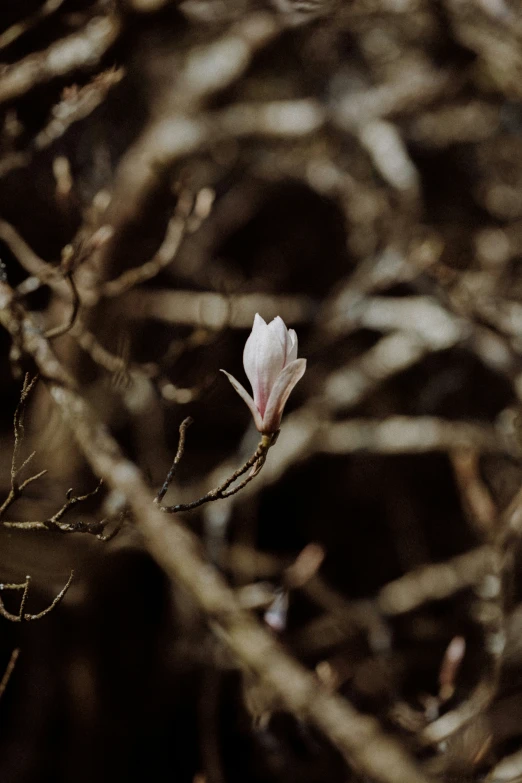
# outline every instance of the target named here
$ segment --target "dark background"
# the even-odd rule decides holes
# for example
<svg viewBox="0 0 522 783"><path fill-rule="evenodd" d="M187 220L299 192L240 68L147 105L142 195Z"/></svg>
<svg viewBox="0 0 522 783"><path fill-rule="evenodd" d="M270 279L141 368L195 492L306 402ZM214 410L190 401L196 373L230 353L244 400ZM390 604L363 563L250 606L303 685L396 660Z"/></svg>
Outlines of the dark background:
<svg viewBox="0 0 522 783"><path fill-rule="evenodd" d="M386 583L423 567L457 557L486 542L497 547L507 524L504 511L520 486L519 405L521 386L522 122L522 28L519 3L490 0L413 0L259 4L216 0L39 3L19 0L0 9L0 254L10 286L19 286L31 274L4 228L9 223L40 258L58 269L64 246L72 243L80 290L94 290L153 257L183 196L196 201L182 245L170 264L128 292L81 305L82 327L110 356L99 359L73 331L52 344L87 398L155 488L161 485L176 449L179 423L188 414L194 418L182 464L168 499L188 501L215 485L218 465L239 466L258 442L246 408L220 373L222 366L245 383L241 355L254 315L280 316L297 331L308 369L287 405L287 422L264 470L246 492L183 517L234 587L266 581L270 590L283 584L283 571L309 543L322 546L325 560L307 588L291 590L283 641L295 655L400 738L419 761L445 780L479 780L522 741L517 695L522 673L517 617L520 595L518 542L513 538L491 620L483 583L451 591L445 600L428 600L413 611L380 616L374 600ZM86 535L0 530L0 578L7 583L32 578L28 609L37 613L54 598L74 567L75 579L63 603L41 621L18 624L0 618L0 669L20 647L19 659L0 703L0 783L90 783L94 781L363 781L314 730L263 701L223 655L192 602L156 567L129 520L111 543ZM89 492L97 483L40 384L28 409L24 453L36 449L35 468L49 470L8 513L11 520L45 520L62 505L67 489ZM187 73L190 57L226 37L254 13L265 13L278 28L232 79L196 100ZM207 144L175 160L159 161L152 185L135 202L122 172L158 117L205 117L210 129ZM121 25L111 44L87 66L33 80L15 97L2 92L5 81L35 52L38 72L49 48L102 15ZM218 118L231 107L289 101L310 99L325 115L314 131L256 130L245 135L238 115L224 135ZM13 416L28 363L12 354L8 335L0 333L0 491L8 493ZM418 734L434 717L467 702L481 683L491 686L488 702L445 746L423 745ZM43 329L64 322L71 306L45 285L21 299ZM466 638L466 652L449 700L439 698L439 675L445 651L455 635ZM54 118L74 115L74 97L85 88L99 104L66 122L53 141L40 141ZM105 491L70 514L88 521L107 516L119 500ZM418 417L433 417L408 443L374 427L395 415L404 434ZM341 620L363 601L376 610L378 630ZM489 652L499 615L508 640L503 654ZM100 249L88 244L101 224L115 231ZM106 213L99 207L101 190L116 194ZM6 607L15 612L19 595L3 590ZM392 335L406 337L401 348L383 342ZM465 421L475 425L464 437L458 427ZM335 427L353 421L351 434Z"/></svg>

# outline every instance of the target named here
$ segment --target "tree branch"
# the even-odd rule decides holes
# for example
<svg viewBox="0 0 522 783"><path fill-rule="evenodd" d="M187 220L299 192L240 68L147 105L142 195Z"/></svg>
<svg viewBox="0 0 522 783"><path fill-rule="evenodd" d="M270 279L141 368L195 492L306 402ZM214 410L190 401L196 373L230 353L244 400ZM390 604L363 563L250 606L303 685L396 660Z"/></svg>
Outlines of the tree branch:
<svg viewBox="0 0 522 783"><path fill-rule="evenodd" d="M383 733L375 719L360 714L343 698L326 690L313 674L287 654L266 629L245 611L220 574L204 559L198 538L189 530L165 517L152 503L152 495L137 467L124 457L117 443L100 422L92 409L73 387L68 374L59 363L50 346L21 306L15 301L12 289L6 283L0 283L0 322L24 352L30 355L36 363L61 416L70 427L81 450L93 469L108 485L124 494L150 553L171 578L184 588L207 618L213 630L237 659L242 669L252 675L277 696L278 702L291 713L315 725L339 751L347 762L374 780L384 783L428 783L428 779L397 742Z"/></svg>

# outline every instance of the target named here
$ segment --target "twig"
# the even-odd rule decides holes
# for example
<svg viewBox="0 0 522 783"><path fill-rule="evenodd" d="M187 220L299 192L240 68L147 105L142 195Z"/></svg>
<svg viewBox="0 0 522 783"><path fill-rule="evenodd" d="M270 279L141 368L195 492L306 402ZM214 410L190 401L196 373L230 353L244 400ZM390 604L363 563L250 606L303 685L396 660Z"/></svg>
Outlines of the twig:
<svg viewBox="0 0 522 783"><path fill-rule="evenodd" d="M387 616L394 616L413 611L429 601L440 601L450 597L460 590L478 585L483 578L495 569L495 560L498 556L494 549L486 545L475 549L439 564L428 565L410 572L384 586L378 593L377 602L379 610Z"/></svg>
<svg viewBox="0 0 522 783"><path fill-rule="evenodd" d="M57 293L64 298L68 298L70 292L66 282L60 272L59 267L56 267L46 262L37 255L29 246L12 225L3 220L0 220L0 239L5 242L11 251L16 257L21 265L31 276L48 285Z"/></svg>
<svg viewBox="0 0 522 783"><path fill-rule="evenodd" d="M67 512L73 507L79 503L84 501L96 495L100 490L104 480L100 480L95 489L83 495L79 496L74 496L72 488L67 491L66 496L66 501L63 505L45 524L51 529L61 529L60 521Z"/></svg>
<svg viewBox="0 0 522 783"><path fill-rule="evenodd" d="M15 648L12 652L8 663L2 678L0 682L0 699L1 699L10 680L17 662L20 652L20 648Z"/></svg>
<svg viewBox="0 0 522 783"><path fill-rule="evenodd" d="M120 29L120 22L116 17L100 16L90 20L86 26L80 31L53 43L45 50L30 55L9 67L0 78L0 104L10 101L23 95L36 86L81 68L93 67L117 39Z"/></svg>
<svg viewBox="0 0 522 783"><path fill-rule="evenodd" d="M115 297L122 294L141 283L152 278L173 261L180 246L187 229L187 222L192 206L192 200L180 195L179 203L175 214L168 223L167 229L164 240L152 259L135 269L128 269L118 277L103 284L100 291L100 295L106 297Z"/></svg>
<svg viewBox="0 0 522 783"><path fill-rule="evenodd" d="M72 298L72 310L67 320L62 324L47 330L44 334L47 339L52 339L66 334L73 326L77 318L81 303L80 297L75 283L73 274L69 272L65 274L65 279L70 287Z"/></svg>
<svg viewBox="0 0 522 783"><path fill-rule="evenodd" d="M24 416L27 402L39 379L37 374L30 381L28 373L26 374L19 402L14 415L14 433L15 439L11 464L11 485L9 493L6 499L0 507L0 526L9 529L26 530L51 530L66 533L72 532L89 533L97 536L98 540L109 541L119 532L123 523L123 515L113 530L108 534L103 534L109 520L104 520L88 523L77 521L70 523L65 523L61 521L65 514L76 505L96 495L104 482L101 479L93 491L80 496L74 496L71 488L67 491L65 504L51 517L43 521L13 521L2 519L6 512L15 501L19 498L26 487L46 474L48 470L43 470L29 477L20 483L18 479L20 473L34 457L36 452L32 452L19 466L18 459L24 436Z"/></svg>
<svg viewBox="0 0 522 783"><path fill-rule="evenodd" d="M476 449L486 453L520 453L515 443L510 443L501 430L493 426L471 421L454 421L428 416L411 417L405 416L391 416L383 420L359 419L333 423L326 422L318 435L315 447L318 451L333 454L349 454L361 451L388 454L413 453L421 453L470 449Z"/></svg>
<svg viewBox="0 0 522 783"><path fill-rule="evenodd" d="M81 315L79 315L71 331L71 334L81 347L91 358L94 362L104 369L113 374L124 375L128 375L128 363L126 357L108 351L98 340L95 336L86 326Z"/></svg>
<svg viewBox="0 0 522 783"><path fill-rule="evenodd" d="M10 507L21 495L24 489L31 483L37 480L46 474L46 470L41 471L29 477L20 483L18 479L21 471L27 466L34 456L36 452L33 452L25 459L21 465L17 465L20 451L24 437L24 418L26 406L31 394L35 387L39 377L37 374L30 381L28 373L25 377L19 402L15 411L13 429L14 427L14 443L12 455L10 476L11 480L11 484L8 496L0 506L0 525L3 516Z"/></svg>
<svg viewBox="0 0 522 783"><path fill-rule="evenodd" d="M16 521L0 520L0 526L10 529L39 531L38 530L56 531L64 533L78 532L79 533L88 533L99 536L103 532L108 520L85 523L80 520L69 523L65 523L61 521L65 514L76 505L96 495L99 491L104 481L100 481L94 490L81 496L74 496L70 488L66 494L66 501L58 511L51 517L43 521Z"/></svg>
<svg viewBox="0 0 522 783"><path fill-rule="evenodd" d="M258 474L265 463L268 451L275 441L275 436L263 435L262 439L253 455L238 469L221 484L196 500L185 504L179 504L172 506L160 506L161 510L166 513L177 513L192 510L206 503L232 496L242 489ZM230 486L239 478L247 472L252 467L251 473L237 485L233 487Z"/></svg>
<svg viewBox="0 0 522 783"><path fill-rule="evenodd" d="M385 336L374 346L364 353L362 357L352 362L346 367L333 372L329 375L325 384L325 403L332 411L352 407L358 404L379 385L417 363L434 350L434 346L417 334L397 331ZM460 340L461 336L455 331L454 338L448 340L446 345L440 345L439 349L448 348Z"/></svg>
<svg viewBox="0 0 522 783"><path fill-rule="evenodd" d="M165 171L181 158L206 149L211 144L230 138L261 136L280 138L299 138L315 133L325 124L326 114L323 108L314 101L303 100L299 101L277 101L255 104L239 104L216 112L201 113L196 116L170 115L153 124L127 153L120 166L116 181L115 192L106 218L117 230L134 216L157 184L159 173ZM126 190L131 197L127 204L121 202L120 197Z"/></svg>
<svg viewBox="0 0 522 783"><path fill-rule="evenodd" d="M0 36L0 50L10 45L20 37L35 26L42 20L56 12L65 0L46 0L40 8L35 13L21 21L12 25L3 32Z"/></svg>
<svg viewBox="0 0 522 783"><path fill-rule="evenodd" d="M255 313L263 311L268 319L279 314L285 320L297 324L310 322L314 309L314 302L305 296L267 295L261 293L251 294L231 294L227 296L219 293L207 291L198 292L187 290L168 290L156 288L152 290L147 289L128 293L123 300L130 319L154 319L169 323L204 327L216 330L224 327L238 329L245 329L251 326Z"/></svg>
<svg viewBox="0 0 522 783"><path fill-rule="evenodd" d="M179 428L179 438L178 447L172 466L168 473L164 483L157 495L154 502L159 504L163 499L175 474L177 467L183 456L185 445L186 429L193 423L193 419L191 417L187 417L182 422Z"/></svg>
<svg viewBox="0 0 522 783"><path fill-rule="evenodd" d="M13 170L29 165L34 151L44 150L64 135L73 124L86 118L104 101L112 87L120 82L125 72L120 68L116 69L112 68L94 76L90 82L81 87L73 86L65 88L62 99L51 111L52 116L47 124L29 143L26 149L20 152L13 152L0 159L0 178Z"/></svg>
<svg viewBox="0 0 522 783"><path fill-rule="evenodd" d="M519 783L522 779L522 750L519 749L513 753L502 758L493 768L485 779L487 783Z"/></svg>
<svg viewBox="0 0 522 783"><path fill-rule="evenodd" d="M43 610L36 614L32 614L24 612L30 584L30 577L27 576L25 582L18 585L8 585L6 584L0 585L0 616L12 622L17 622L32 621L41 619L52 611L61 601L67 592L72 582L74 571L71 572L66 584L49 605ZM19 612L18 614L13 614L6 609L1 596L2 590L22 590L22 597Z"/></svg>
<svg viewBox="0 0 522 783"><path fill-rule="evenodd" d="M491 496L480 477L479 461L480 451L484 452L484 445L482 445L479 452L476 446L469 448L458 448L450 453L450 457L458 487L461 495L464 509L469 517L471 522L486 540L492 540L494 533L494 524L497 517L497 511Z"/></svg>

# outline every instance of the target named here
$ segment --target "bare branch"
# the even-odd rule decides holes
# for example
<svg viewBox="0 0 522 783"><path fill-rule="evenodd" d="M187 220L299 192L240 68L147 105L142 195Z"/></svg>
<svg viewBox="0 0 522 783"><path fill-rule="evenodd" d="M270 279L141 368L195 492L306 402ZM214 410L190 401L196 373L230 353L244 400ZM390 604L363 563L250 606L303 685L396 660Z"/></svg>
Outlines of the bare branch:
<svg viewBox="0 0 522 783"><path fill-rule="evenodd" d="M72 298L72 309L68 318L64 324L51 328L45 332L45 337L48 339L52 339L63 335L70 331L74 324L77 318L81 304L80 298L72 272L65 273L65 279L70 287Z"/></svg>
<svg viewBox="0 0 522 783"><path fill-rule="evenodd" d="M30 275L47 284L64 298L69 297L69 289L58 268L46 262L37 255L29 246L12 225L3 220L0 220L0 239L6 243L11 251L16 257L22 266Z"/></svg>
<svg viewBox="0 0 522 783"><path fill-rule="evenodd" d="M7 497L0 507L0 525L3 516L13 503L18 499L25 488L31 483L42 477L47 472L44 470L29 477L20 483L18 479L23 468L27 466L34 456L35 452L31 453L19 467L18 460L20 451L24 438L24 419L25 411L29 398L37 383L39 376L35 375L30 381L28 373L26 374L24 380L21 396L14 415L14 443L11 464L11 484L9 493Z"/></svg>
<svg viewBox="0 0 522 783"><path fill-rule="evenodd" d="M155 503L161 503L175 474L177 467L183 456L185 445L186 429L193 423L193 419L191 417L187 417L182 422L179 428L179 439L178 448L172 465L163 485L159 491L155 499Z"/></svg>
<svg viewBox="0 0 522 783"><path fill-rule="evenodd" d="M484 453L512 453L518 456L519 450L516 444L498 428L478 422L445 420L434 417L424 417L392 416L383 420L357 419L335 423L326 423L317 438L316 447L317 451L334 454L347 454L365 451L385 454L420 453L474 448Z"/></svg>
<svg viewBox="0 0 522 783"><path fill-rule="evenodd" d="M56 12L65 0L46 0L36 12L22 21L11 26L4 31L0 36L0 50L10 45L22 35L33 28L42 20Z"/></svg>
<svg viewBox="0 0 522 783"><path fill-rule="evenodd" d="M11 656L6 668L3 676L0 682L0 700L3 695L10 680L16 665L20 652L20 648L15 648L12 652Z"/></svg>
<svg viewBox="0 0 522 783"><path fill-rule="evenodd" d="M0 78L0 104L14 99L26 93L36 86L78 69L94 66L116 40L120 30L120 21L115 17L100 17L92 18L82 30L54 43L45 50L31 55L9 67Z"/></svg>
<svg viewBox="0 0 522 783"><path fill-rule="evenodd" d="M160 247L152 259L135 269L127 270L115 279L107 282L101 287L100 295L106 297L115 297L120 295L139 284L152 278L173 261L180 246L187 229L187 222L192 206L192 201L187 194L182 194L179 198L175 214L168 223L166 234Z"/></svg>
<svg viewBox="0 0 522 783"><path fill-rule="evenodd" d="M89 83L81 87L74 85L64 89L63 96L59 103L54 106L51 112L51 117L47 124L29 143L26 149L20 152L13 152L0 159L0 177L4 176L11 171L29 164L35 151L46 149L64 135L73 124L86 118L104 101L112 87L120 82L124 74L123 68L116 69L112 68L96 75Z"/></svg>
<svg viewBox="0 0 522 783"><path fill-rule="evenodd" d="M53 600L50 605L40 612L36 614L31 614L24 611L28 595L31 578L27 576L25 582L18 585L14 585L4 584L0 585L0 616L7 620L18 623L28 621L39 620L48 614L61 602L68 590L72 582L72 580L75 572L71 571L69 578L62 589ZM6 609L1 596L2 590L22 590L22 597L18 614L13 614Z"/></svg>
<svg viewBox="0 0 522 783"><path fill-rule="evenodd" d="M377 603L380 611L387 616L392 616L410 612L429 601L437 601L446 599L461 590L478 585L485 576L495 570L495 561L498 556L490 546L482 546L443 563L428 565L408 573L383 587L377 597Z"/></svg>
<svg viewBox="0 0 522 783"><path fill-rule="evenodd" d="M246 462L222 483L198 499L188 503L171 506L160 506L161 510L166 513L177 513L192 510L208 502L226 498L235 494L245 487L260 471L265 463L268 451L275 442L277 436L277 432L276 435L264 435L255 452ZM232 486L236 480L246 473L250 468L252 469L249 475L236 486ZM168 489L168 477L160 492L162 491L166 483ZM155 502L158 502L159 495Z"/></svg>

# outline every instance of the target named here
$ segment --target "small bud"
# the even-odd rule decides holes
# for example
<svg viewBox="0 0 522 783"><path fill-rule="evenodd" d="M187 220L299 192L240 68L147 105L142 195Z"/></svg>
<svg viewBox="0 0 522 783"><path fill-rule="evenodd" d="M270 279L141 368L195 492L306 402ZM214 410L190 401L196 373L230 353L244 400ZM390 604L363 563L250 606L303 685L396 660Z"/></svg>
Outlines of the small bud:
<svg viewBox="0 0 522 783"><path fill-rule="evenodd" d="M248 406L253 416L256 427L261 434L270 435L276 433L279 429L284 408L291 392L306 370L306 360L297 358L297 337L295 331L286 327L279 315L268 324L256 313L252 331L245 345L243 360L245 372L252 386L253 398L234 377L224 370L232 385Z"/></svg>

